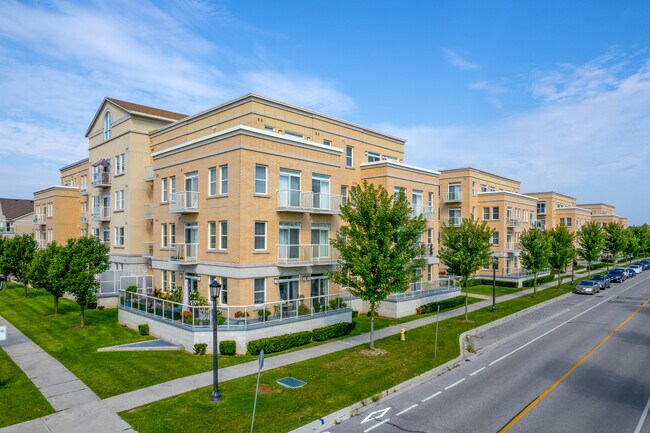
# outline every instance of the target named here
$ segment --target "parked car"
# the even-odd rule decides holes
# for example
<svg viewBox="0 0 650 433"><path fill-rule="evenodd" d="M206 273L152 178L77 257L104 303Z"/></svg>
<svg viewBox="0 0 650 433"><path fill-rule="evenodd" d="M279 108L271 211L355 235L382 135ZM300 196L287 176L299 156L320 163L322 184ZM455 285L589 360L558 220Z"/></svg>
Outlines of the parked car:
<svg viewBox="0 0 650 433"><path fill-rule="evenodd" d="M638 264L642 266L644 271L650 269L650 260L644 260L640 262Z"/></svg>
<svg viewBox="0 0 650 433"><path fill-rule="evenodd" d="M600 288L600 284L596 281L590 280L583 280L578 284L574 290L574 293L583 294L588 294L593 295L599 292Z"/></svg>
<svg viewBox="0 0 650 433"><path fill-rule="evenodd" d="M620 283L624 282L627 278L625 273L620 269L616 269L614 270L610 270L607 274L612 282L616 282Z"/></svg>
<svg viewBox="0 0 650 433"><path fill-rule="evenodd" d="M631 267L630 267L628 268L627 269L628 273L630 278L632 278L636 276L637 274L636 270Z"/></svg>
<svg viewBox="0 0 650 433"><path fill-rule="evenodd" d="M642 273L643 269L643 266L638 264L634 264L636 265L631 265L630 268L632 269L638 274Z"/></svg>
<svg viewBox="0 0 650 433"><path fill-rule="evenodd" d="M632 277L629 272L629 269L627 268L617 268L614 270L619 270L623 272L626 278L630 278Z"/></svg>
<svg viewBox="0 0 650 433"><path fill-rule="evenodd" d="M601 291L602 290L608 288L610 288L610 280L611 279L606 276L602 275L596 275L591 278L591 280L596 281L600 284Z"/></svg>

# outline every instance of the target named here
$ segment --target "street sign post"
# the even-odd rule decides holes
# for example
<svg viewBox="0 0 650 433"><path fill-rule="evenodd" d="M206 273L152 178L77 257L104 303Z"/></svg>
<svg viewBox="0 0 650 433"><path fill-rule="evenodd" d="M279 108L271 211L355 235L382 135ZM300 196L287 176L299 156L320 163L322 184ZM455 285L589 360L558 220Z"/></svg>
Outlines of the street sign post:
<svg viewBox="0 0 650 433"><path fill-rule="evenodd" d="M0 326L0 341L5 341L6 339L6 326Z"/></svg>

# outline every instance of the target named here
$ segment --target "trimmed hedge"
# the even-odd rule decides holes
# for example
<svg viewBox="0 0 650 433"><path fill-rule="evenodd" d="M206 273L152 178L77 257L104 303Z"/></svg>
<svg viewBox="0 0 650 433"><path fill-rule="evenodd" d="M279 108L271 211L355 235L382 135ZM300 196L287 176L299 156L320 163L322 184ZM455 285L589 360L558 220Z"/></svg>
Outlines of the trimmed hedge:
<svg viewBox="0 0 650 433"><path fill-rule="evenodd" d="M313 341L324 341L330 339L341 337L349 334L356 326L356 322L344 322L332 325L325 327L317 328L312 331L312 337Z"/></svg>
<svg viewBox="0 0 650 433"><path fill-rule="evenodd" d="M417 311L422 311L418 314L432 313L437 311L437 306L440 305L440 310L442 311L448 309L454 308L465 304L465 297L456 297L452 298L438 302L434 302L422 305L415 310Z"/></svg>
<svg viewBox="0 0 650 433"><path fill-rule="evenodd" d="M302 332L287 334L276 337L265 338L251 341L247 343L247 353L250 355L258 355L263 348L265 354L273 353L283 351L294 347L298 347L310 343L312 338L312 331L305 331Z"/></svg>
<svg viewBox="0 0 650 433"><path fill-rule="evenodd" d="M221 355L235 355L236 353L236 342L233 340L224 340L219 343L219 350Z"/></svg>
<svg viewBox="0 0 650 433"><path fill-rule="evenodd" d="M471 287L479 285L492 285L493 281L492 279L469 279L468 282L468 287ZM518 288L518 282L506 281L502 281L496 280L496 286L512 288Z"/></svg>
<svg viewBox="0 0 650 433"><path fill-rule="evenodd" d="M138 328L140 335L145 336L149 335L149 330L150 332L149 325L147 324L142 324L138 325Z"/></svg>
<svg viewBox="0 0 650 433"><path fill-rule="evenodd" d="M537 285L543 284L551 281L555 279L555 275L551 274L551 275L542 276L537 278ZM534 279L530 279L528 280L527 280L522 283L522 287L533 287L534 281Z"/></svg>

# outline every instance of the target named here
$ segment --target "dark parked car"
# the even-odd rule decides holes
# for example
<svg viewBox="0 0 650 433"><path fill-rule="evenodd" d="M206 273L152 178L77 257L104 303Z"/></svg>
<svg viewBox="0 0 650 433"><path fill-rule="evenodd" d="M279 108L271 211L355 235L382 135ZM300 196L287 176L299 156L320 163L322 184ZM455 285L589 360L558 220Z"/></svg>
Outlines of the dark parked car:
<svg viewBox="0 0 650 433"><path fill-rule="evenodd" d="M617 270L612 270L607 273L607 276L609 276L611 281L620 283L625 281L627 278L625 274L622 270L616 269Z"/></svg>
<svg viewBox="0 0 650 433"><path fill-rule="evenodd" d="M637 274L636 270L630 267L631 268L627 268L628 274L630 278L637 276Z"/></svg>
<svg viewBox="0 0 650 433"><path fill-rule="evenodd" d="M610 287L610 280L611 279L606 276L600 275L596 275L591 278L591 280L596 281L600 284L601 289L611 288Z"/></svg>
<svg viewBox="0 0 650 433"><path fill-rule="evenodd" d="M574 293L583 294L588 294L593 295L598 292L600 288L600 284L598 282L590 280L583 280L575 287Z"/></svg>
<svg viewBox="0 0 650 433"><path fill-rule="evenodd" d="M650 260L644 260L640 262L638 264L642 266L644 271L650 269Z"/></svg>

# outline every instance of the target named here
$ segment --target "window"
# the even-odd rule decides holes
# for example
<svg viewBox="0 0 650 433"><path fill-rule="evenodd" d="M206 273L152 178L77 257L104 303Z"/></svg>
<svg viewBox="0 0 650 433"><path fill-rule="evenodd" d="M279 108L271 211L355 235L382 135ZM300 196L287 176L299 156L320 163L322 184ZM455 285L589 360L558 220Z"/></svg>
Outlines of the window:
<svg viewBox="0 0 650 433"><path fill-rule="evenodd" d="M323 140L323 145L327 146L331 146L332 142L329 140Z"/></svg>
<svg viewBox="0 0 650 433"><path fill-rule="evenodd" d="M227 165L224 165L220 166L220 194L224 195L229 193L228 192L228 167Z"/></svg>
<svg viewBox="0 0 650 433"><path fill-rule="evenodd" d="M403 188L398 186L394 187L394 201L397 202L401 193L403 192Z"/></svg>
<svg viewBox="0 0 650 433"><path fill-rule="evenodd" d="M353 167L353 147L349 146L346 146L346 167Z"/></svg>
<svg viewBox="0 0 650 433"><path fill-rule="evenodd" d="M228 279L225 277L221 277L221 284L222 286L220 294L221 296L221 304L227 304L228 300Z"/></svg>
<svg viewBox="0 0 650 433"><path fill-rule="evenodd" d="M567 227L572 227L572 219L571 217L567 217L566 222Z"/></svg>
<svg viewBox="0 0 650 433"><path fill-rule="evenodd" d="M164 249L168 247L168 238L167 225L168 224L165 223L161 224L161 245Z"/></svg>
<svg viewBox="0 0 650 433"><path fill-rule="evenodd" d="M368 158L368 162L376 162L381 160L381 157L379 153L373 152L367 152Z"/></svg>
<svg viewBox="0 0 650 433"><path fill-rule="evenodd" d="M342 195L341 205L343 206L347 204L348 194L349 194L348 187L349 186L343 185L341 187L341 197Z"/></svg>
<svg viewBox="0 0 650 433"><path fill-rule="evenodd" d="M254 304L262 304L266 302L266 298L265 279L263 278L256 278L254 281Z"/></svg>
<svg viewBox="0 0 650 433"><path fill-rule="evenodd" d="M472 207L471 216L472 219L476 219L477 217L476 211L476 207Z"/></svg>
<svg viewBox="0 0 650 433"><path fill-rule="evenodd" d="M123 152L122 154L115 156L115 175L124 174L125 170L125 155Z"/></svg>
<svg viewBox="0 0 650 433"><path fill-rule="evenodd" d="M170 194L172 194L176 193L176 176L170 176L169 179L169 190Z"/></svg>
<svg viewBox="0 0 650 433"><path fill-rule="evenodd" d="M475 194L476 196L476 182L472 182L472 186L471 188L473 197Z"/></svg>
<svg viewBox="0 0 650 433"><path fill-rule="evenodd" d="M312 224L311 231L312 257L315 259L326 259L330 258L329 238L329 234L330 228L329 224Z"/></svg>
<svg viewBox="0 0 650 433"><path fill-rule="evenodd" d="M115 232L115 237L114 241L116 246L124 247L124 228L123 226L121 227L116 227L114 228Z"/></svg>
<svg viewBox="0 0 650 433"><path fill-rule="evenodd" d="M120 190L115 192L115 210L124 210L124 190Z"/></svg>
<svg viewBox="0 0 650 433"><path fill-rule="evenodd" d="M217 194L217 172L215 167L209 169L209 196L213 196Z"/></svg>
<svg viewBox="0 0 650 433"><path fill-rule="evenodd" d="M287 130L285 130L285 134L288 135L299 138L303 138L303 135L298 133Z"/></svg>
<svg viewBox="0 0 650 433"><path fill-rule="evenodd" d="M162 178L161 181L161 201L164 202L168 202L169 197L168 192L168 179L166 178Z"/></svg>
<svg viewBox="0 0 650 433"><path fill-rule="evenodd" d="M434 204L434 193L432 192L428 192L428 206L432 211Z"/></svg>
<svg viewBox="0 0 650 433"><path fill-rule="evenodd" d="M161 277L162 289L164 292L167 288L168 282L167 273L169 273L165 270L162 270L161 273Z"/></svg>
<svg viewBox="0 0 650 433"><path fill-rule="evenodd" d="M216 237L217 239L216 230L216 222L209 222L208 225L209 245L208 249L216 249Z"/></svg>
<svg viewBox="0 0 650 433"><path fill-rule="evenodd" d="M492 243L494 246L498 246L499 244L499 232L494 232L492 236Z"/></svg>
<svg viewBox="0 0 650 433"><path fill-rule="evenodd" d="M267 223L265 222L255 221L254 245L254 249L259 251L260 250L266 250L266 239Z"/></svg>
<svg viewBox="0 0 650 433"><path fill-rule="evenodd" d="M565 224L565 219L563 218L559 218L559 222L561 226L564 226Z"/></svg>
<svg viewBox="0 0 650 433"><path fill-rule="evenodd" d="M176 286L176 274L174 271L170 271L170 278L169 287L170 289Z"/></svg>
<svg viewBox="0 0 650 433"><path fill-rule="evenodd" d="M265 125L264 129L267 131L275 132L275 128L271 126Z"/></svg>
<svg viewBox="0 0 650 433"><path fill-rule="evenodd" d="M71 185L71 184L70 180L66 180L64 183L65 188L66 187L70 187Z"/></svg>
<svg viewBox="0 0 650 433"><path fill-rule="evenodd" d="M47 203L47 217L49 218L53 218L53 203Z"/></svg>
<svg viewBox="0 0 650 433"><path fill-rule="evenodd" d="M108 141L111 137L112 120L112 116L110 111L105 112L104 123L104 139Z"/></svg>
<svg viewBox="0 0 650 433"><path fill-rule="evenodd" d="M537 203L537 214L545 214L546 212L546 202L541 202Z"/></svg>
<svg viewBox="0 0 650 433"><path fill-rule="evenodd" d="M489 220L490 218L490 208L488 207L484 207L483 210L483 220Z"/></svg>
<svg viewBox="0 0 650 433"><path fill-rule="evenodd" d="M255 194L267 194L267 166L261 165L255 165Z"/></svg>
<svg viewBox="0 0 650 433"><path fill-rule="evenodd" d="M430 282L432 281L433 273L433 269L432 265L427 265L427 281Z"/></svg>
<svg viewBox="0 0 650 433"><path fill-rule="evenodd" d="M486 185L485 184L481 184L480 187L480 191L483 192L487 192L487 190L488 190Z"/></svg>
<svg viewBox="0 0 650 433"><path fill-rule="evenodd" d="M427 243L429 244L433 244L433 232L434 232L432 228L428 228L427 231Z"/></svg>
<svg viewBox="0 0 650 433"><path fill-rule="evenodd" d="M450 208L448 211L448 220L450 225L455 226L460 226L461 222L461 209L459 208Z"/></svg>
<svg viewBox="0 0 650 433"><path fill-rule="evenodd" d="M227 221L220 221L220 232L219 249L223 250L227 250L228 246L227 239Z"/></svg>
<svg viewBox="0 0 650 433"><path fill-rule="evenodd" d="M493 207L492 210L492 219L495 220L499 220L499 207Z"/></svg>
<svg viewBox="0 0 650 433"><path fill-rule="evenodd" d="M175 223L170 223L169 226L169 243L171 244L175 244L176 242Z"/></svg>
<svg viewBox="0 0 650 433"><path fill-rule="evenodd" d="M493 186L490 186L490 190L491 192L495 192L496 190L497 189Z"/></svg>

